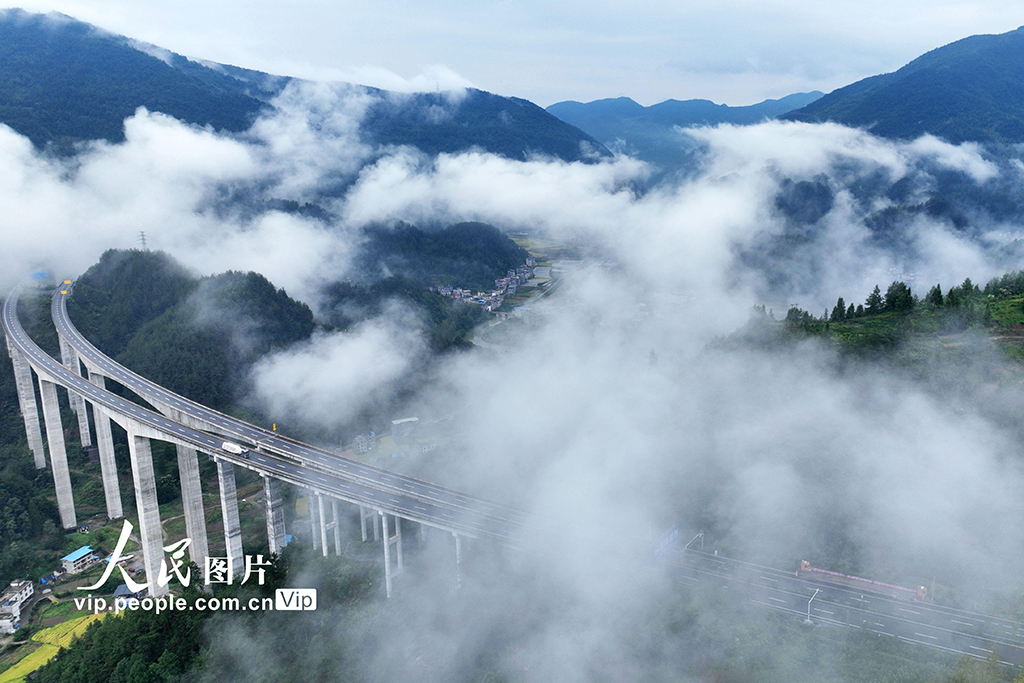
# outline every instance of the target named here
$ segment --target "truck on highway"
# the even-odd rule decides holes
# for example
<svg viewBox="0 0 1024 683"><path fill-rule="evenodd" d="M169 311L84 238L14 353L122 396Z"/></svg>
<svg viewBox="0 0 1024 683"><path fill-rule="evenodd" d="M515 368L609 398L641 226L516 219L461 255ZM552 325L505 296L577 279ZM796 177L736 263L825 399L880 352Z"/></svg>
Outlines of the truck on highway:
<svg viewBox="0 0 1024 683"><path fill-rule="evenodd" d="M824 583L835 584L850 588L884 594L895 599L918 601L927 599L928 591L926 587L920 586L916 589L899 586L866 578L848 575L813 567L808 561L802 560L796 574L797 578L804 578Z"/></svg>
<svg viewBox="0 0 1024 683"><path fill-rule="evenodd" d="M240 456L245 459L249 459L250 450L234 443L225 441L222 445L222 450Z"/></svg>

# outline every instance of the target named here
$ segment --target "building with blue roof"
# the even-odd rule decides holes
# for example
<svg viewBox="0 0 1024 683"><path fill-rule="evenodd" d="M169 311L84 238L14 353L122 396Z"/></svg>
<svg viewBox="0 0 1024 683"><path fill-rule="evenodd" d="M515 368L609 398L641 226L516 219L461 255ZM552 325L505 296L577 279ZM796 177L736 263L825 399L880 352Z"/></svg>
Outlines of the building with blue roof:
<svg viewBox="0 0 1024 683"><path fill-rule="evenodd" d="M63 569L68 573L72 574L80 572L95 562L97 558L92 554L94 550L89 546L83 546L76 550L61 559Z"/></svg>

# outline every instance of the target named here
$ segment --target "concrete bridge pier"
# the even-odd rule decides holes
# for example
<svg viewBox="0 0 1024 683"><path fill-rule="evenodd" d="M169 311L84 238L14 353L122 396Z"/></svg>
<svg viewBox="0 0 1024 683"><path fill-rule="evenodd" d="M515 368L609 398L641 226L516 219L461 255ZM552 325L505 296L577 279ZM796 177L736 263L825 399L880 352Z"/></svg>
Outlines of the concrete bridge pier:
<svg viewBox="0 0 1024 683"><path fill-rule="evenodd" d="M39 382L48 445L60 517L63 528L68 529L78 528L76 516L60 413L55 384L40 377Z"/></svg>
<svg viewBox="0 0 1024 683"><path fill-rule="evenodd" d="M44 469L46 465L46 460L42 437L31 366L21 351L8 340L7 346L13 365L19 404L25 425L28 444L33 454L36 469Z"/></svg>
<svg viewBox="0 0 1024 683"><path fill-rule="evenodd" d="M69 403L71 408L77 413L81 444L83 448L93 445L91 436L85 399L68 388ZM78 356L75 350L63 337L59 337L61 360L63 365L71 372L77 376L82 376L81 367Z"/></svg>
<svg viewBox="0 0 1024 683"><path fill-rule="evenodd" d="M308 489L308 507L310 518L311 539L314 551L321 548L320 518L318 499L318 494Z"/></svg>
<svg viewBox="0 0 1024 683"><path fill-rule="evenodd" d="M286 534L284 516L284 506L280 481L267 475L263 475L264 491L269 549L272 554L281 552L286 544Z"/></svg>
<svg viewBox="0 0 1024 683"><path fill-rule="evenodd" d="M108 518L113 520L123 517L123 507L119 487L118 476L114 452L110 419L94 405L93 410L94 423ZM94 372L89 372L89 381L101 389L106 389L104 376Z"/></svg>
<svg viewBox="0 0 1024 683"><path fill-rule="evenodd" d="M320 546L324 557L328 557L328 543L327 538L328 524L326 518L326 507L325 496L320 493L316 494L318 512L319 524Z"/></svg>
<svg viewBox="0 0 1024 683"><path fill-rule="evenodd" d="M368 540L368 535L366 523L370 519L373 530L374 541L380 540L379 531L380 518L373 510L364 506L360 505L360 520L362 541L365 542Z"/></svg>
<svg viewBox="0 0 1024 683"><path fill-rule="evenodd" d="M339 511L339 500L331 498L332 516L332 522L334 535L335 553L337 556L341 556L342 552L341 543L341 529Z"/></svg>
<svg viewBox="0 0 1024 683"><path fill-rule="evenodd" d="M384 545L386 597L390 598L392 591L392 579L403 572L402 536L401 531L401 518L394 516L395 536L389 536L388 514L382 510L378 510L381 519ZM390 550L393 543L396 547L396 568L392 568L391 554Z"/></svg>
<svg viewBox="0 0 1024 683"><path fill-rule="evenodd" d="M244 571L244 558L242 552L241 534L237 498L237 492L235 476L235 468L233 464L218 458L216 462L218 474L226 552L230 562L232 577L240 577Z"/></svg>
<svg viewBox="0 0 1024 683"><path fill-rule="evenodd" d="M127 431L139 525L140 536L149 594L154 597L167 594L169 590L167 585L159 585L158 580L163 560L163 534L157 498L155 475L153 465L150 438L139 435L129 424Z"/></svg>
<svg viewBox="0 0 1024 683"><path fill-rule="evenodd" d="M186 527L186 535L191 541L189 548L190 559L199 567L205 569L205 564L209 551L204 506L197 453L194 449L179 443L176 446L180 482Z"/></svg>

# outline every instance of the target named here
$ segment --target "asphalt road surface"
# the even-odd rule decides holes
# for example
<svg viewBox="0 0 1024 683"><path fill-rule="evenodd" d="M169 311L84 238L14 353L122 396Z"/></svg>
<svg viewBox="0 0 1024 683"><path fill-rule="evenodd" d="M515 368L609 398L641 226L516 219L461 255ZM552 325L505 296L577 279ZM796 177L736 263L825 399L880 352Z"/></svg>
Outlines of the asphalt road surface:
<svg viewBox="0 0 1024 683"><path fill-rule="evenodd" d="M147 401L168 407L203 424L205 428L261 452L287 457L304 463L308 468L366 483L372 487L460 510L484 520L513 527L524 524L525 515L517 510L411 477L379 468L285 437L274 431L261 428L207 407L176 394L120 365L97 349L75 328L67 313L66 305L67 295L59 289L54 292L51 304L51 315L59 333L91 367L98 367L100 373L120 383Z"/></svg>
<svg viewBox="0 0 1024 683"><path fill-rule="evenodd" d="M861 629L894 637L904 641L983 659L993 656L1004 665L1024 666L1024 624L1008 619L940 606L927 601L895 599L885 594L795 576L795 572L787 572L692 550L675 553L670 559L681 580L694 586L721 586L740 591L754 603L764 607L807 617L809 606L811 622Z"/></svg>
<svg viewBox="0 0 1024 683"><path fill-rule="evenodd" d="M338 472L316 469L300 459L291 459L274 452L251 451L248 458L223 450L223 437L188 427L97 387L87 380L70 371L36 345L25 332L16 314L19 291L15 290L4 300L1 314L4 333L14 346L24 354L39 375L74 392L115 414L123 415L182 443L242 467L349 502L381 510L387 513L473 538L492 538L509 545L516 545L520 529L517 524L480 513L466 506L425 499L402 491L400 477L396 474L387 485L377 485L371 480L357 476L348 477Z"/></svg>

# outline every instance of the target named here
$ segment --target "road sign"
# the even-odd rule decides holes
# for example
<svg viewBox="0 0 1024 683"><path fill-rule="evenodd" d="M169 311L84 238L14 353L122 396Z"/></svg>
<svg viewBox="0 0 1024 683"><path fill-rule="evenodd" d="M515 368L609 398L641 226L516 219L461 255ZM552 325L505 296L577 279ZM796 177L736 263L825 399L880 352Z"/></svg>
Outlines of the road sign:
<svg viewBox="0 0 1024 683"><path fill-rule="evenodd" d="M678 526L673 526L664 533L654 547L653 554L655 560L659 560L670 550L678 544L681 533Z"/></svg>

